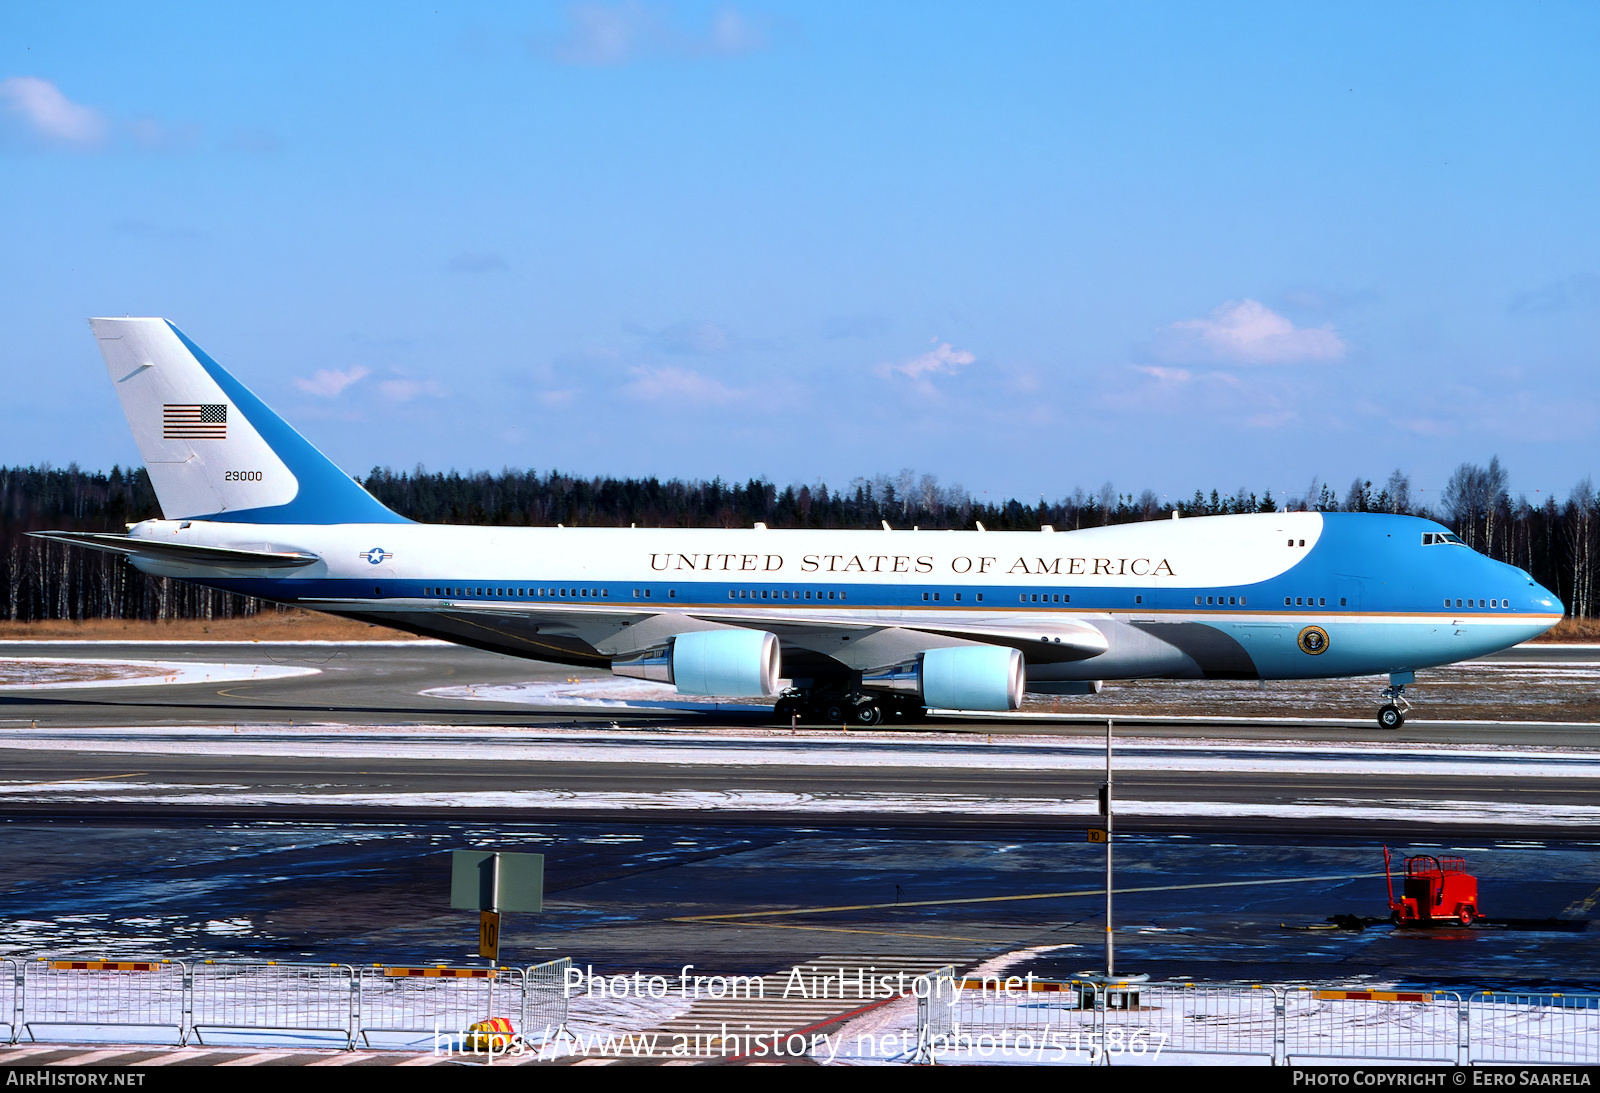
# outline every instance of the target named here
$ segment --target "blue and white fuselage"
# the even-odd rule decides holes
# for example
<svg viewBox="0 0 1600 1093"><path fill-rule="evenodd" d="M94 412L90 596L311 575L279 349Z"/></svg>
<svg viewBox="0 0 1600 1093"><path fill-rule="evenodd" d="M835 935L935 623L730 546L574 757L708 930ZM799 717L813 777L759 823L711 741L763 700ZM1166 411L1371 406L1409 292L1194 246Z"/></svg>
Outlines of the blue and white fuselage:
<svg viewBox="0 0 1600 1093"><path fill-rule="evenodd" d="M1479 555L1433 521L1397 515L1274 513L1154 521L1064 532L866 531L476 527L412 524L379 505L163 319L92 321L168 519L136 524L126 536L54 536L125 554L143 571L372 621L498 651L668 681L691 693L824 693L841 695L851 709L924 703L974 709L1015 708L1023 690L1070 694L1109 679L1202 678L1286 679L1409 673L1507 648L1545 631L1562 617L1563 605L1522 571Z"/></svg>

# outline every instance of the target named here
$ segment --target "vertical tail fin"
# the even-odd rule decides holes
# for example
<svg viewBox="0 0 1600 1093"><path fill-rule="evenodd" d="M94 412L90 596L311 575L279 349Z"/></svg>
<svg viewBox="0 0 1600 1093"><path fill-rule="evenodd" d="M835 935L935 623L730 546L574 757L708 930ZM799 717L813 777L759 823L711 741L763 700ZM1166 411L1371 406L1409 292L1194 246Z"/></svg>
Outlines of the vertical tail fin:
<svg viewBox="0 0 1600 1093"><path fill-rule="evenodd" d="M166 320L157 318L94 318L90 322L166 518L194 518L256 523L354 523L407 522L377 501Z"/></svg>

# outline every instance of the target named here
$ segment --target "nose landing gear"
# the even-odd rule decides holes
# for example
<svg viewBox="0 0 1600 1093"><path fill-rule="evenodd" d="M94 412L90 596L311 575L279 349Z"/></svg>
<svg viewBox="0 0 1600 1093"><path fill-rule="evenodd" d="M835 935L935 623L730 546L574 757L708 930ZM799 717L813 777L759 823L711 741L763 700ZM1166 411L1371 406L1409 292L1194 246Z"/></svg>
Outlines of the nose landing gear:
<svg viewBox="0 0 1600 1093"><path fill-rule="evenodd" d="M1384 703L1377 712L1377 721L1380 729L1391 730L1400 728L1405 722L1406 713L1411 707L1404 695L1405 687L1414 681L1414 671L1389 673L1389 686L1380 693Z"/></svg>

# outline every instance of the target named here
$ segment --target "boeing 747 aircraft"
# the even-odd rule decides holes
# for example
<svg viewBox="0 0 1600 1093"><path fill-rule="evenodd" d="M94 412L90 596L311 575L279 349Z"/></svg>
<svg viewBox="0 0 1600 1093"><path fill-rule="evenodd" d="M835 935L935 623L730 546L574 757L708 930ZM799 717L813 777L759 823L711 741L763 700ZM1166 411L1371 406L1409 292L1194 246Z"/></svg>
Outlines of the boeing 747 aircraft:
<svg viewBox="0 0 1600 1093"><path fill-rule="evenodd" d="M1418 670L1484 655L1534 637L1560 621L1564 606L1523 571L1479 555L1438 523L1409 516L1288 512L1155 521L1058 533L882 531L476 527L415 524L381 505L169 322L154 317L90 320L165 516L133 525L125 535L45 531L47 538L124 555L140 570L500 652L672 684L681 694L776 697L776 715L864 725L921 717L927 708L1001 712L1021 707L1024 693L1095 694L1104 680L1155 678L1295 679L1387 674L1378 723L1394 729L1404 721L1404 690Z"/></svg>

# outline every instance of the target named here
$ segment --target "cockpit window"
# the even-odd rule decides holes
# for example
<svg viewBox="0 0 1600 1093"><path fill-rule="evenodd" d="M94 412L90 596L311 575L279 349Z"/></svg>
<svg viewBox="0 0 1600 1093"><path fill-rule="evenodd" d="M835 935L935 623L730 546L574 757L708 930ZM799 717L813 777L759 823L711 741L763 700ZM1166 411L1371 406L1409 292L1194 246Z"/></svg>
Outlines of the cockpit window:
<svg viewBox="0 0 1600 1093"><path fill-rule="evenodd" d="M1459 537L1452 533L1444 533L1424 532L1422 536L1422 546L1447 544L1466 545Z"/></svg>

